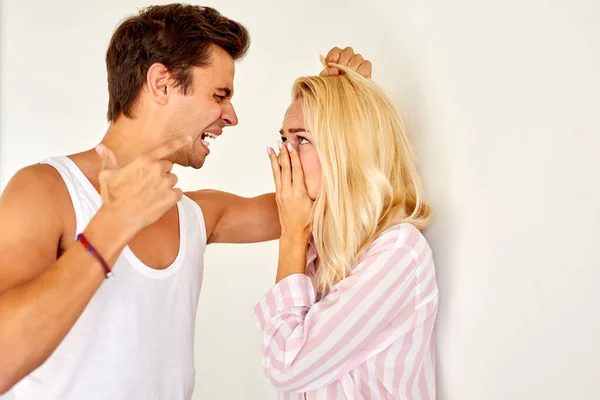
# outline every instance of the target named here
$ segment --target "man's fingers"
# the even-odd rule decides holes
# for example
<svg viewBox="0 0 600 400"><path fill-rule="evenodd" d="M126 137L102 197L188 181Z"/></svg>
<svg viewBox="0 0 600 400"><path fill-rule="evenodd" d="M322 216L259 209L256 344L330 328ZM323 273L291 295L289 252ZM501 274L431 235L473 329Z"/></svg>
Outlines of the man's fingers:
<svg viewBox="0 0 600 400"><path fill-rule="evenodd" d="M96 151L99 155L101 159L101 170L114 169L120 168L119 167L116 157L112 151L104 145L100 144L101 145L96 146Z"/></svg>
<svg viewBox="0 0 600 400"><path fill-rule="evenodd" d="M175 174L171 173L167 173L165 180L166 180L167 184L169 187L173 187L177 184L178 180L178 178Z"/></svg>
<svg viewBox="0 0 600 400"><path fill-rule="evenodd" d="M175 199L175 202L179 202L182 199L183 195L183 191L179 188L173 188L172 192Z"/></svg>
<svg viewBox="0 0 600 400"><path fill-rule="evenodd" d="M172 140L160 146L149 153L148 154L151 159L157 160L162 159L170 155L176 151L182 148L187 144L191 143L192 139L190 135L186 137L180 137Z"/></svg>
<svg viewBox="0 0 600 400"><path fill-rule="evenodd" d="M280 190L280 168L278 158L274 151L271 148L267 147L267 153L269 157L273 174L273 177L276 188L276 191L279 192Z"/></svg>
<svg viewBox="0 0 600 400"><path fill-rule="evenodd" d="M161 160L160 163L160 167L162 172L166 174L170 173L172 169L173 165L173 163L167 160Z"/></svg>
<svg viewBox="0 0 600 400"><path fill-rule="evenodd" d="M101 159L101 172L102 170L113 169L112 165L111 158L109 155L110 150L106 149L104 149L100 155Z"/></svg>
<svg viewBox="0 0 600 400"><path fill-rule="evenodd" d="M110 175L110 174L114 173L113 171L105 170L101 170L99 177L100 192L102 201L102 203L105 203L109 201L108 194L108 188L107 179Z"/></svg>

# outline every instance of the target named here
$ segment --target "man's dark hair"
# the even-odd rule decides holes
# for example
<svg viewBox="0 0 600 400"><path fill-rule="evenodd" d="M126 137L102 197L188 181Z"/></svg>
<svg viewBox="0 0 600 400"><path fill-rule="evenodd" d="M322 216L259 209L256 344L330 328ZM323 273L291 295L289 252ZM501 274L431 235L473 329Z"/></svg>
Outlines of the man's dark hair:
<svg viewBox="0 0 600 400"><path fill-rule="evenodd" d="M109 97L107 117L109 121L114 121L122 114L132 119L132 110L139 93L145 82L149 67L155 62L162 63L173 75L178 86L186 93L192 83L192 67L207 67L211 60L211 45L216 45L222 48L235 60L242 58L248 50L250 43L249 33L244 26L223 16L214 8L179 4L164 5L148 7L140 11L138 15L128 18L120 24L114 33L109 45L106 56Z"/></svg>

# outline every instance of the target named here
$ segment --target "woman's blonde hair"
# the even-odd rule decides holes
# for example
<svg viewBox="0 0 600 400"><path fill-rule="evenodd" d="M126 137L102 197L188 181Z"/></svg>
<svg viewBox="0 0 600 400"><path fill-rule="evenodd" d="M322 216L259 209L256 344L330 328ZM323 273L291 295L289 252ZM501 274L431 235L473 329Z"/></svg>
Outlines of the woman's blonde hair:
<svg viewBox="0 0 600 400"><path fill-rule="evenodd" d="M401 120L393 104L383 91L371 80L350 69L334 64L328 65L340 69L340 75L324 77L301 77L294 83L292 92L293 100L301 100L307 129L312 132L316 149L322 166L321 189L314 206L313 237L319 260L317 272L317 285L319 290L326 291L349 274L352 266L381 232L396 223L409 222L422 231L431 220L431 210L424 198L424 191L417 169L415 156Z"/></svg>

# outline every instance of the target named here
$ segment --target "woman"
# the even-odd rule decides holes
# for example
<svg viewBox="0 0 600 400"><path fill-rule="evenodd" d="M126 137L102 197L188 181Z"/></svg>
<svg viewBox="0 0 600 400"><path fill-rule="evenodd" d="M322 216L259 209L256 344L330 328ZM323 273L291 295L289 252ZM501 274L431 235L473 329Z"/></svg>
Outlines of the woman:
<svg viewBox="0 0 600 400"><path fill-rule="evenodd" d="M262 333L262 356L264 373L279 392L281 399L432 399L436 398L434 328L439 299L431 250L421 232L429 223L432 214L424 199L422 187L409 141L393 106L381 89L355 71L339 65L328 65L342 71L338 76L299 78L293 86L293 101L284 118L278 155L268 148L275 183L282 231L276 284L254 308Z"/></svg>

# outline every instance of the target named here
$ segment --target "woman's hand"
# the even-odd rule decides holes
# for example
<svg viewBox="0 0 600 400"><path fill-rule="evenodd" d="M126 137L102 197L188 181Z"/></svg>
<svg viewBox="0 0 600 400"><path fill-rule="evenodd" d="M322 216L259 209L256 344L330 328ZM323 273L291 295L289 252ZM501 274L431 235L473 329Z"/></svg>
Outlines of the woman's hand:
<svg viewBox="0 0 600 400"><path fill-rule="evenodd" d="M291 237L308 240L311 232L313 215L313 206L314 202L310 199L306 187L301 163L296 149L290 143L286 146L279 142L280 152L278 157L271 148L266 148L271 164L276 190L276 199L278 206L279 215L282 232L282 237Z"/></svg>
<svg viewBox="0 0 600 400"><path fill-rule="evenodd" d="M305 183L303 172L298 153L290 143L286 146L279 142L280 153L278 157L271 148L266 148L270 159L276 188L276 197L281 227L281 235L279 243L279 258L276 282L294 274L305 274L307 258L307 248L312 226L313 212L313 203L308 194Z"/></svg>
<svg viewBox="0 0 600 400"><path fill-rule="evenodd" d="M372 64L369 60L365 60L361 54L355 53L353 47L347 47L342 50L342 49L335 47L330 50L325 59L327 64L336 64L348 67L356 71L363 76L370 79L372 74ZM329 76L335 76L340 75L340 70L334 67L330 67L322 70L320 76L324 77Z"/></svg>

